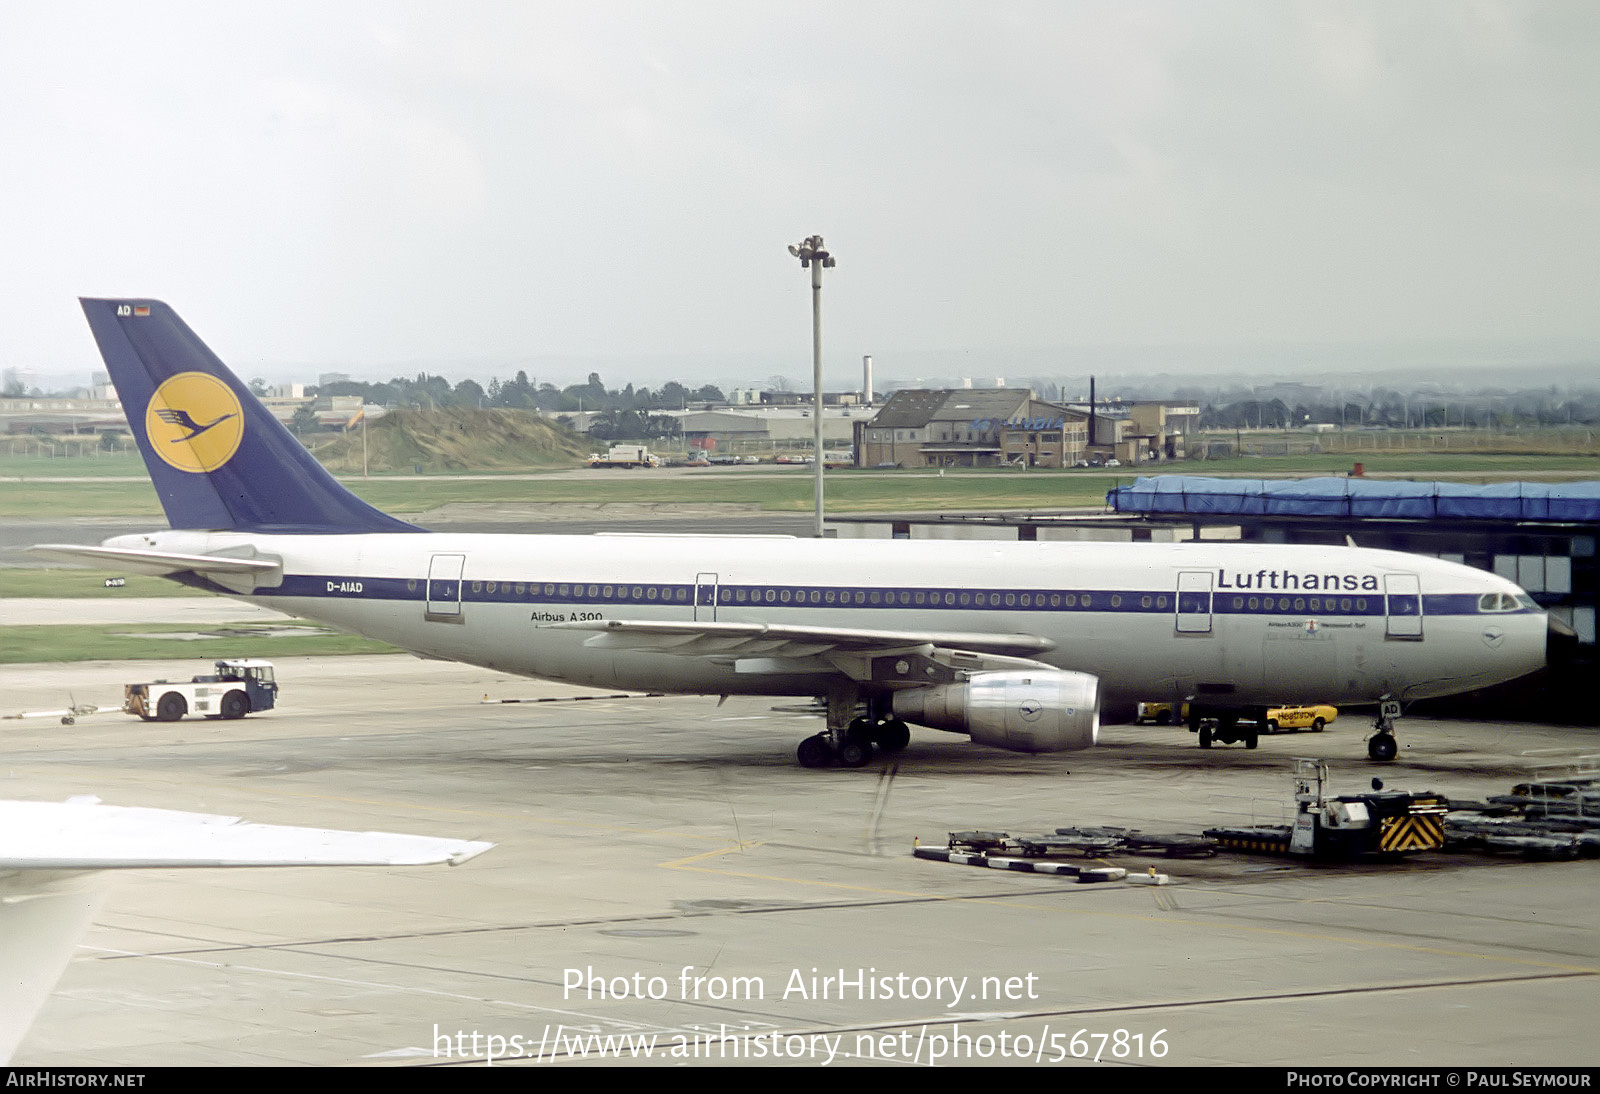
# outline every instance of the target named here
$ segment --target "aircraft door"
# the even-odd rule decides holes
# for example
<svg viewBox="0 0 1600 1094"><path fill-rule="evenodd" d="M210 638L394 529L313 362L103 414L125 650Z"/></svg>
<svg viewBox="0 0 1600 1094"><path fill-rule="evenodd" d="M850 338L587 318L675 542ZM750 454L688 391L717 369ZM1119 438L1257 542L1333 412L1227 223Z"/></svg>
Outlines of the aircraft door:
<svg viewBox="0 0 1600 1094"><path fill-rule="evenodd" d="M1423 624L1422 601L1419 579L1415 574L1385 574L1386 608L1386 636L1390 638L1419 639L1424 637Z"/></svg>
<svg viewBox="0 0 1600 1094"><path fill-rule="evenodd" d="M697 573L694 599L693 618L696 621L714 622L716 618L716 609L719 575L711 571L711 573Z"/></svg>
<svg viewBox="0 0 1600 1094"><path fill-rule="evenodd" d="M465 558L464 554L438 554L431 556L427 583L425 619L435 622L462 623L462 578Z"/></svg>
<svg viewBox="0 0 1600 1094"><path fill-rule="evenodd" d="M1182 572L1178 574L1176 628L1178 634L1209 634L1212 630L1212 573L1208 572Z"/></svg>

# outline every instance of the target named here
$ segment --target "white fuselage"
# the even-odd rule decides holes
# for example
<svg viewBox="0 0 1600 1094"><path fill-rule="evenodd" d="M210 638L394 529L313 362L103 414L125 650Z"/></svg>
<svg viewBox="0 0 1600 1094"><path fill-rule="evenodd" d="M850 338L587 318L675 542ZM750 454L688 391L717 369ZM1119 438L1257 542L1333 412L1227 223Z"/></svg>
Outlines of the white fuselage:
<svg viewBox="0 0 1600 1094"><path fill-rule="evenodd" d="M229 595L382 640L424 655L585 685L714 694L822 694L836 671L815 659L765 660L606 647L589 632L554 625L582 621L756 622L831 628L1040 636L1054 644L1034 660L1099 677L1106 696L1117 700L1207 697L1219 703L1356 702L1450 694L1515 678L1543 666L1546 618L1516 586L1494 575L1437 559L1362 548L1199 543L1170 544L823 541L770 537L590 536L455 534L264 535L236 533L164 532L114 539L106 545L264 558L281 563L281 574L229 586Z"/></svg>

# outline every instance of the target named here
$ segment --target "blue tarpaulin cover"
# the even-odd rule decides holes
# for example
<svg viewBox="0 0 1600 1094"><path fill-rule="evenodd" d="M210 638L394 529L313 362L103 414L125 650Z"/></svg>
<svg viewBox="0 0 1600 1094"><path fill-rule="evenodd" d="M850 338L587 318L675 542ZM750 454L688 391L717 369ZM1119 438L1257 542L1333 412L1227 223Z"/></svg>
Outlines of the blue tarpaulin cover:
<svg viewBox="0 0 1600 1094"><path fill-rule="evenodd" d="M1230 479L1177 475L1138 478L1133 485L1113 488L1107 495L1108 504L1118 512L1156 514L1209 515L1260 515L1410 519L1436 518L1521 521L1600 522L1600 482L1474 485L1440 482L1378 481L1349 477L1330 477L1295 480Z"/></svg>

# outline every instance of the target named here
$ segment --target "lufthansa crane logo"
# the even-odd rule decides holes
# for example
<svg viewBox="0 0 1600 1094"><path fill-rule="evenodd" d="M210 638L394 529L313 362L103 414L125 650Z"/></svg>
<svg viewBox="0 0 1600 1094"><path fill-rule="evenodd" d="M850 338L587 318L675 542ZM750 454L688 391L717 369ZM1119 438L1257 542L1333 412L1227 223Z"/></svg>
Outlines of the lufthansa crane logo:
<svg viewBox="0 0 1600 1094"><path fill-rule="evenodd" d="M181 471L199 473L214 471L228 462L238 449L243 436L243 412L238 398L223 381L206 373L184 372L169 378L158 387L147 407L145 428L151 446L165 462Z"/></svg>

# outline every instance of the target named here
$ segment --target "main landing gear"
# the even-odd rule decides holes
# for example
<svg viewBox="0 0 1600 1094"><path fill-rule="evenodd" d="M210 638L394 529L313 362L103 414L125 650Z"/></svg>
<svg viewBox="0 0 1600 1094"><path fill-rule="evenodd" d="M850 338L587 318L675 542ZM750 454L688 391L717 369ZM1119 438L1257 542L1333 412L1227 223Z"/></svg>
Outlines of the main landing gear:
<svg viewBox="0 0 1600 1094"><path fill-rule="evenodd" d="M1391 700L1380 702L1379 713L1374 723L1376 731L1368 741L1369 758L1375 761L1384 762L1395 760L1398 752L1397 740L1394 734L1394 721L1401 713L1401 703Z"/></svg>
<svg viewBox="0 0 1600 1094"><path fill-rule="evenodd" d="M841 728L833 728L803 740L797 748L797 759L802 766L812 768L831 766L860 767L870 762L875 752L897 753L909 744L910 732L907 724L891 714L883 717L865 716L852 718ZM830 724L833 720L833 706L830 702Z"/></svg>

